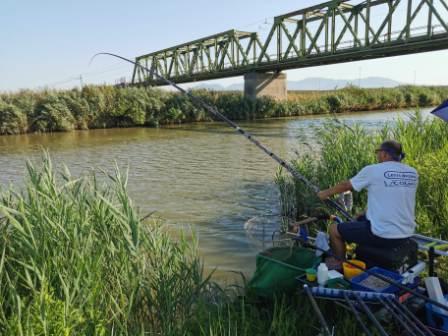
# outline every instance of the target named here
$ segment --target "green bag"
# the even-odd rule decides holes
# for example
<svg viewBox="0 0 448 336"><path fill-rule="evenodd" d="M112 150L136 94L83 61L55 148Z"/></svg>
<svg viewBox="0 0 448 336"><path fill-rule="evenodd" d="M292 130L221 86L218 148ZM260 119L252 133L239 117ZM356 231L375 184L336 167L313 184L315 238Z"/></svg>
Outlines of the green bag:
<svg viewBox="0 0 448 336"><path fill-rule="evenodd" d="M314 250L298 247L275 247L258 254L256 258L256 269L254 274L248 285L249 291L259 296L271 297L275 294L284 294L291 293L296 289L298 284L296 278L305 274L305 269L315 267L320 263L321 258L316 256Z"/></svg>

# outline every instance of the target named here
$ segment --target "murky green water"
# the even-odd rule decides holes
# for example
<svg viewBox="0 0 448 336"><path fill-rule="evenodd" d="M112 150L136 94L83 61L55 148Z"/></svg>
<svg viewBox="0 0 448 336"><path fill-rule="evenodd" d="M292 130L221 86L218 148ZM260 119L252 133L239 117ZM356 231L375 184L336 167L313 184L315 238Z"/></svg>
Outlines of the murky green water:
<svg viewBox="0 0 448 336"><path fill-rule="evenodd" d="M9 136L0 137L0 181L2 185L13 184L18 188L22 183L26 159L38 160L43 148L47 148L57 164L65 163L74 175L93 169L112 170L115 161L122 167L130 166L129 187L131 196L144 214L154 211L174 229L190 226L197 234L200 251L206 265L206 271L218 267L218 277L226 277L227 271L233 270L251 274L255 265L255 254L263 248L262 237L269 238L276 225L276 216L279 212L278 193L273 181L277 166L273 161L243 137L224 124L216 123L206 123L159 129L140 128L82 131L52 134ZM295 156L294 151L303 152L310 148L302 142L313 142L313 128L323 125L325 117L307 117L240 124L275 152L284 158L289 159ZM360 122L369 127L377 127L400 116L407 117L405 112L369 113L344 115L339 117L348 123ZM257 216L264 218L256 226L247 225L247 221Z"/></svg>

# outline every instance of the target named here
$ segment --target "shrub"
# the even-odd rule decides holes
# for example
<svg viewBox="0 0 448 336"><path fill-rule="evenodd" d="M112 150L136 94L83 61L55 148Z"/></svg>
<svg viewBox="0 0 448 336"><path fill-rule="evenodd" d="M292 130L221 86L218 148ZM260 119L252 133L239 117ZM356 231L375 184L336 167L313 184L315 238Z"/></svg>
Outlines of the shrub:
<svg viewBox="0 0 448 336"><path fill-rule="evenodd" d="M33 118L30 122L30 129L33 131L42 132L65 131L69 131L74 129L74 119L64 100L57 96L52 94L45 98L40 102L37 105L34 112Z"/></svg>
<svg viewBox="0 0 448 336"><path fill-rule="evenodd" d="M23 133L27 131L27 118L25 114L17 107L15 105L3 102L0 100L0 135L9 134L16 134Z"/></svg>
<svg viewBox="0 0 448 336"><path fill-rule="evenodd" d="M426 92L423 92L418 95L418 105L423 107L424 106L428 106L432 104L433 104L433 96L430 94Z"/></svg>
<svg viewBox="0 0 448 336"><path fill-rule="evenodd" d="M343 111L344 105L342 99L342 97L338 95L330 95L326 97L326 99L329 109L330 112L334 113L338 113Z"/></svg>
<svg viewBox="0 0 448 336"><path fill-rule="evenodd" d="M88 101L84 97L83 98L78 90L74 90L69 92L63 96L65 103L73 116L75 120L75 125L73 126L77 129L88 129L92 122L92 115Z"/></svg>
<svg viewBox="0 0 448 336"><path fill-rule="evenodd" d="M255 101L253 101L247 97L243 97L243 101L248 107L248 109L255 112L250 117L245 119L265 118L269 118L274 116L279 117L288 116L288 110L286 105L282 104L282 102L277 102L271 97L263 96Z"/></svg>
<svg viewBox="0 0 448 336"><path fill-rule="evenodd" d="M110 111L109 110L108 124L114 127L120 127L139 126L144 124L146 120L146 95L143 90L136 88L125 88L116 91Z"/></svg>
<svg viewBox="0 0 448 336"><path fill-rule="evenodd" d="M100 87L94 86L84 86L81 92L81 96L87 103L89 107L89 117L88 128L97 128L106 127L106 118L107 104L106 99Z"/></svg>

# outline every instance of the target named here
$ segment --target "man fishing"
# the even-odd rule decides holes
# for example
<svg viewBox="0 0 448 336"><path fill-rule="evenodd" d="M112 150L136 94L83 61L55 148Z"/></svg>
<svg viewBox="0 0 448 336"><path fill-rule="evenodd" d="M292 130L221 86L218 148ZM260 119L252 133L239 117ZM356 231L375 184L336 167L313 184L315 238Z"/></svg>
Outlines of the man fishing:
<svg viewBox="0 0 448 336"><path fill-rule="evenodd" d="M340 183L333 187L319 192L318 196L322 201L334 195L351 190L359 192L366 188L368 193L367 209L366 213L358 217L355 221L338 224L332 224L329 229L331 247L337 260L329 260L329 264L336 268L340 266L340 260L345 259L345 243L355 243L365 246L391 248L403 243L405 239L413 235L415 227L415 198L418 181L418 174L415 169L401 162L405 155L402 149L402 145L396 141L384 141L375 152L379 163L366 166L355 176L349 180Z"/></svg>

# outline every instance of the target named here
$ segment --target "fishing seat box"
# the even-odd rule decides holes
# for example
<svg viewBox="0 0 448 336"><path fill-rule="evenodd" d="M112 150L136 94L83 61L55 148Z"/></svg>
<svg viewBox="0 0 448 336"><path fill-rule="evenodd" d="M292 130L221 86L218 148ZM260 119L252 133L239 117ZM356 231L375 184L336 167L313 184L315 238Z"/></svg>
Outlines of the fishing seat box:
<svg viewBox="0 0 448 336"><path fill-rule="evenodd" d="M368 269L375 266L396 272L400 273L404 272L413 266L418 262L417 258L418 246L414 240L409 238L397 247L390 248L365 246L358 245L355 251L356 258L365 262Z"/></svg>

